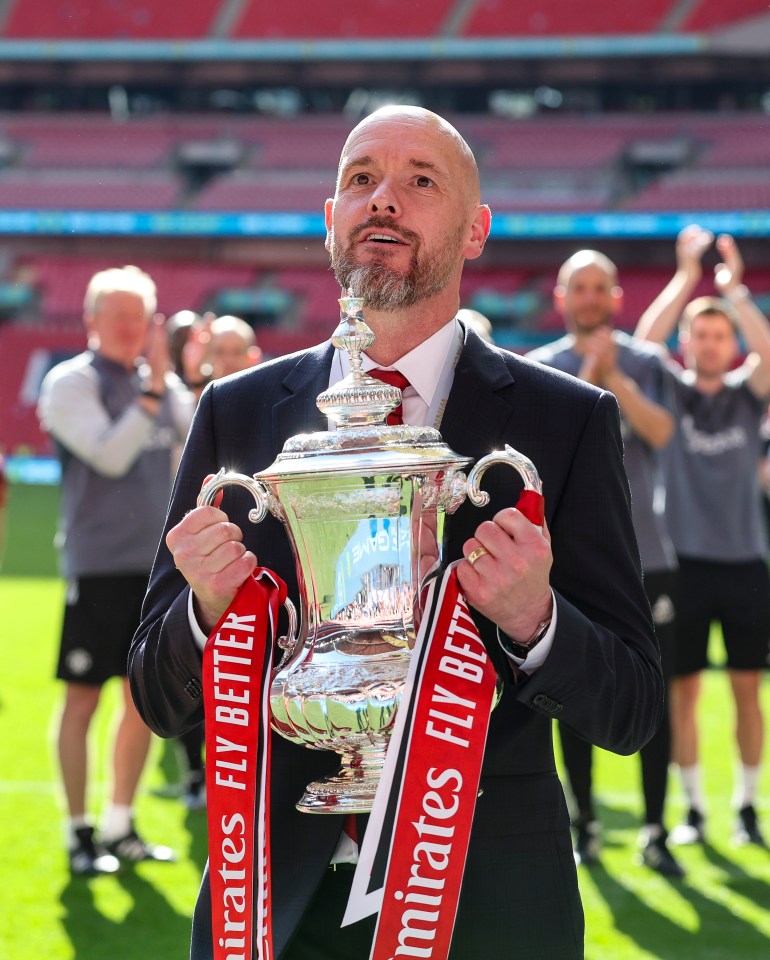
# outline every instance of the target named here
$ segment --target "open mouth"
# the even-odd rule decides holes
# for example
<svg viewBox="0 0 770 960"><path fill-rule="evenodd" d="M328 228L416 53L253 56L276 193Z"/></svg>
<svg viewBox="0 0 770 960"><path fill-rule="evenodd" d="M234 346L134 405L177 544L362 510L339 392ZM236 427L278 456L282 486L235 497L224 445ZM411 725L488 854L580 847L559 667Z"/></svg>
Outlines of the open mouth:
<svg viewBox="0 0 770 960"><path fill-rule="evenodd" d="M361 243L373 243L383 245L406 245L406 241L399 237L393 234L371 231L373 232L364 233L361 238Z"/></svg>

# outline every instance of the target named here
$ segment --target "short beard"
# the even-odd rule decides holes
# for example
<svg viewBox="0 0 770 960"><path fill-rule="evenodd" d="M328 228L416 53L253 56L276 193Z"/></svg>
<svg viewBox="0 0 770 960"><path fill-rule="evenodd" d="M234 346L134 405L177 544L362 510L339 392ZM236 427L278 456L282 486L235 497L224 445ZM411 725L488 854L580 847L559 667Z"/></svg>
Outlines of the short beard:
<svg viewBox="0 0 770 960"><path fill-rule="evenodd" d="M357 227L350 231L345 249L340 249L340 245L333 239L331 251L331 266L340 285L344 290L351 289L356 296L363 299L366 307L385 312L391 312L413 306L445 290L455 270L463 229L457 229L456 234L443 242L433 257L423 256L419 237L412 233L401 230L397 231L408 238L412 246L412 253L407 270L400 272L384 261L361 264L357 262L352 254L355 240L364 227ZM377 226L389 227L388 222L377 223L370 221L365 227Z"/></svg>

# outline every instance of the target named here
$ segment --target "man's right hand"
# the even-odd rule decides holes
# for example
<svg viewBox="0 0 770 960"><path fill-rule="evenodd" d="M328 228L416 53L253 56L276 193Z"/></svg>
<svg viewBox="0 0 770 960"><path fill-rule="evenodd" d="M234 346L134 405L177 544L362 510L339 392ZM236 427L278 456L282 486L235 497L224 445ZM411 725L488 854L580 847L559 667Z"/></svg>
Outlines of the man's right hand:
<svg viewBox="0 0 770 960"><path fill-rule="evenodd" d="M702 259L704 254L714 242L714 234L702 228L696 224L691 224L683 229L677 237L676 246L677 268L685 273L691 278L697 282L702 274Z"/></svg>
<svg viewBox="0 0 770 960"><path fill-rule="evenodd" d="M167 534L166 543L173 556L175 565L185 578L193 591L195 612L200 626L207 633L212 630L233 599L237 591L258 565L256 556L243 545L243 533L238 526L230 522L226 514L215 506L200 506L192 510Z"/></svg>

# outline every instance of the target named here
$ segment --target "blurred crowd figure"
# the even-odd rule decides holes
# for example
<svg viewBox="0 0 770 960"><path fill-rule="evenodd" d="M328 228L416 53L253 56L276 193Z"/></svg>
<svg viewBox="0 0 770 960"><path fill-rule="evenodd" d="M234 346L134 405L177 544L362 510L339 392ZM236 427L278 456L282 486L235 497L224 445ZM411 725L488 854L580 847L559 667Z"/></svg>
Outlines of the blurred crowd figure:
<svg viewBox="0 0 770 960"><path fill-rule="evenodd" d="M770 398L770 324L754 303L743 281L744 265L735 239L691 225L676 238L676 274L639 320L633 336L612 328L623 307L616 265L598 250L579 250L560 267L553 301L565 324L567 335L530 353L529 357L612 391L619 403L635 528L669 696L657 735L640 751L645 822L640 833L640 860L649 867L673 878L685 874L671 847L706 842L705 806L699 750L697 711L712 622L722 626L728 675L735 705L738 761L734 793L735 842L767 846L756 814L764 731L759 695L762 673L770 661L770 581L762 478L770 474L760 440ZM575 861L590 866L600 861L601 833L594 802L591 745L560 726L566 780L572 794ZM669 761L677 765L688 806L686 819L669 833L663 824ZM702 277L702 258L713 245L722 259L713 269L717 295L689 301ZM670 356L665 345L678 326L678 345L685 369ZM749 353L736 369L741 337Z"/></svg>
<svg viewBox="0 0 770 960"><path fill-rule="evenodd" d="M168 338L171 364L175 373L193 394L197 400L211 378L211 366L206 362L209 340L208 331L214 316L209 313L202 315L187 308L170 315L164 323Z"/></svg>
<svg viewBox="0 0 770 960"><path fill-rule="evenodd" d="M4 455L0 451L0 570L2 567L5 545L5 530L7 506L8 494L8 482L6 470L6 463Z"/></svg>
<svg viewBox="0 0 770 960"><path fill-rule="evenodd" d="M174 447L185 438L193 414L192 395L170 369L169 349L162 318L156 316L156 289L151 277L134 266L104 270L93 276L86 290L83 315L89 349L53 368L43 380L38 411L42 427L51 435L62 469L60 516L57 539L67 589L57 670L66 692L58 729L58 753L69 817L67 839L72 874L116 873L120 861L167 860L174 858L170 848L146 843L135 830L133 804L150 745L150 732L136 711L126 680L128 647L137 624L170 493ZM88 732L105 682L115 676L123 678L124 702L112 752L112 794L98 835L88 812Z"/></svg>
<svg viewBox="0 0 770 960"><path fill-rule="evenodd" d="M216 380L228 375L244 371L259 363L262 358L262 352L257 343L254 330L247 322L237 316L225 315L212 320L210 331L211 336L210 357L212 379Z"/></svg>
<svg viewBox="0 0 770 960"><path fill-rule="evenodd" d="M721 625L736 716L735 733L739 758L733 800L737 813L735 841L766 845L757 819L756 800L764 738L764 727L759 695L763 669L767 668L770 631L770 576L759 472L761 453L760 433L770 397L770 323L755 304L743 280L744 265L737 243L729 234L717 237L693 224L679 235L676 250L678 271L638 324L636 335L664 345L678 327L678 344L686 369L668 365L677 429L663 456L666 497L666 517L679 562L676 665L671 700L674 736L673 751L689 806L686 822L677 827L673 838L680 843L704 842L706 831L697 713L712 621ZM721 260L714 268L716 295L689 300L702 276L702 257L713 244ZM740 336L749 352L743 363L735 367L740 354Z"/></svg>
<svg viewBox="0 0 770 960"><path fill-rule="evenodd" d="M616 265L599 251L581 249L560 267L554 292L554 303L565 324L567 335L530 353L530 357L610 391L616 396L620 408L625 464L632 495L632 514L644 575L644 586L650 602L666 685L670 682L674 641L674 602L676 557L655 493L660 483L658 452L671 439L675 423L667 400L661 348L641 342L612 327L624 304ZM642 862L668 876L682 876L684 871L668 848L664 817L671 739L668 712L664 710L658 731L640 752L645 815L640 841ZM594 865L599 859L600 831L593 798L592 745L559 723L564 764L574 803L575 856L578 864Z"/></svg>
<svg viewBox="0 0 770 960"><path fill-rule="evenodd" d="M477 310L470 308L461 308L457 314L457 319L467 327L472 329L484 340L493 344L494 340L491 321L484 314Z"/></svg>

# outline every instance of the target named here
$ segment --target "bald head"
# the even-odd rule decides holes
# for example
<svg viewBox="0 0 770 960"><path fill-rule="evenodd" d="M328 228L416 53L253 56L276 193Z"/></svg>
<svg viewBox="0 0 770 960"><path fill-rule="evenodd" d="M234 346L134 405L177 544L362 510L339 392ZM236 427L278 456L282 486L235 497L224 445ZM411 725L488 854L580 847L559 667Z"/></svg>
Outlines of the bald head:
<svg viewBox="0 0 770 960"><path fill-rule="evenodd" d="M557 280L557 285L567 289L571 277L578 271L588 266L597 267L605 273L612 284L617 284L618 278L617 266L604 254L596 250L584 249L573 254L560 268Z"/></svg>
<svg viewBox="0 0 770 960"><path fill-rule="evenodd" d="M438 325L453 318L459 306L459 287L464 261L481 256L492 220L489 208L479 203L479 179L476 164L469 147L452 125L430 111L409 106L391 106L377 111L360 122L348 137L341 154L335 196L325 202L326 242L335 275L343 289L353 288L367 303L370 317L375 309L386 314L392 331L394 312L400 311L400 323L409 326L409 316L402 313L420 305L424 317L427 303L435 313L429 322Z"/></svg>
<svg viewBox="0 0 770 960"><path fill-rule="evenodd" d="M612 326L614 318L622 308L622 290L618 284L618 271L614 263L605 255L596 250L584 249L573 254L561 267L554 291L554 303L558 311L564 318L568 329L577 336L589 335L600 326Z"/></svg>
<svg viewBox="0 0 770 960"><path fill-rule="evenodd" d="M349 165L351 160L358 157L358 145L379 126L384 130L390 127L395 131L400 126L404 131L425 135L434 141L447 165L452 181L461 186L466 203L475 206L480 202L480 185L478 169L474 155L464 138L450 123L440 116L424 108L405 105L390 105L378 109L363 119L350 133L343 148L338 169L338 186L342 171Z"/></svg>

